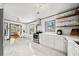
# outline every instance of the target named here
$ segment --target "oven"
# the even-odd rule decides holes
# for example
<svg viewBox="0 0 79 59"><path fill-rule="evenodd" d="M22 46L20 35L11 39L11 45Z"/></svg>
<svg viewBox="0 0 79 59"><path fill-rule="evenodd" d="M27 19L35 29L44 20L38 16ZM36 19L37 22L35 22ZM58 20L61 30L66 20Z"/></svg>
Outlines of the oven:
<svg viewBox="0 0 79 59"><path fill-rule="evenodd" d="M33 34L33 42L40 44L38 43L40 43L39 40L39 34L43 32L37 32Z"/></svg>

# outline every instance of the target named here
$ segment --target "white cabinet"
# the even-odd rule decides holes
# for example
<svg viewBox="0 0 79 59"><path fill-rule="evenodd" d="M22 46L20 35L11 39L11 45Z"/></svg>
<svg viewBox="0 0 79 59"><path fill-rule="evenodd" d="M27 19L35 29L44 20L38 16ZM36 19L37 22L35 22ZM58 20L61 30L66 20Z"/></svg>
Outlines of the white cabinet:
<svg viewBox="0 0 79 59"><path fill-rule="evenodd" d="M65 53L69 56L79 56L79 46L74 40L78 41L79 40L79 36L78 38L74 37L76 38L68 36L63 36L50 34L41 34L39 39L40 43L41 44L42 44L51 48L53 48L57 50L61 51Z"/></svg>
<svg viewBox="0 0 79 59"><path fill-rule="evenodd" d="M71 56L79 56L79 45L72 40L68 40L68 55Z"/></svg>
<svg viewBox="0 0 79 59"><path fill-rule="evenodd" d="M41 44L45 45L49 47L54 47L54 40L52 40L52 37L48 35L43 35L41 34L39 38L40 45Z"/></svg>
<svg viewBox="0 0 79 59"><path fill-rule="evenodd" d="M40 34L39 40L40 44L42 44L49 47L63 52L67 53L67 40L63 37L59 35L55 35L47 34Z"/></svg>
<svg viewBox="0 0 79 59"><path fill-rule="evenodd" d="M66 38L64 38L60 36L59 37L55 37L59 39L54 39L55 43L55 49L57 49L66 53L67 51L67 40L64 39Z"/></svg>

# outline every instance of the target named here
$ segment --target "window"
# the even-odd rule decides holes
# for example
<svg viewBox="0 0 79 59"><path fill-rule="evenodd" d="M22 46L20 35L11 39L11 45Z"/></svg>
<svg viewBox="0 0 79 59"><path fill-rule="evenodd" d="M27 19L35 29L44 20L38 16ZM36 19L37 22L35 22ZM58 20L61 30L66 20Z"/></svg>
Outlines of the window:
<svg viewBox="0 0 79 59"><path fill-rule="evenodd" d="M22 26L18 24L10 24L10 35L15 33L18 32L22 33Z"/></svg>
<svg viewBox="0 0 79 59"><path fill-rule="evenodd" d="M7 36L8 34L8 23L5 22L4 25L4 36Z"/></svg>

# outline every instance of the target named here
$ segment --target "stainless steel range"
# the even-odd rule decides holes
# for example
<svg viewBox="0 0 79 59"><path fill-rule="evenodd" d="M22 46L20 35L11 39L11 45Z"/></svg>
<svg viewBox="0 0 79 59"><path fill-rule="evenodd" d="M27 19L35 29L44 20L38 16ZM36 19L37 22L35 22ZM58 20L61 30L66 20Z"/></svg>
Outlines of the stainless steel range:
<svg viewBox="0 0 79 59"><path fill-rule="evenodd" d="M38 43L40 43L39 40L39 34L43 32L37 32L33 34L33 42L40 44Z"/></svg>

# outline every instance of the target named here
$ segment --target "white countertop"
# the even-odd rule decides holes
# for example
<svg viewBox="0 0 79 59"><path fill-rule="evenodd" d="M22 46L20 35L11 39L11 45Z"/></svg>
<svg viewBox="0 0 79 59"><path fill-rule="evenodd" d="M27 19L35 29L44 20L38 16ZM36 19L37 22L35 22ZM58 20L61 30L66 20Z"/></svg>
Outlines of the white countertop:
<svg viewBox="0 0 79 59"><path fill-rule="evenodd" d="M63 36L64 37L68 39L66 40L73 40L79 42L79 36L72 36L62 35L58 35L54 32L44 32L46 33L42 33L44 36L44 34L51 35ZM42 34L40 34L40 35L41 35Z"/></svg>
<svg viewBox="0 0 79 59"><path fill-rule="evenodd" d="M77 36L71 36L61 35L67 38L67 40L71 40L79 42L79 37Z"/></svg>

